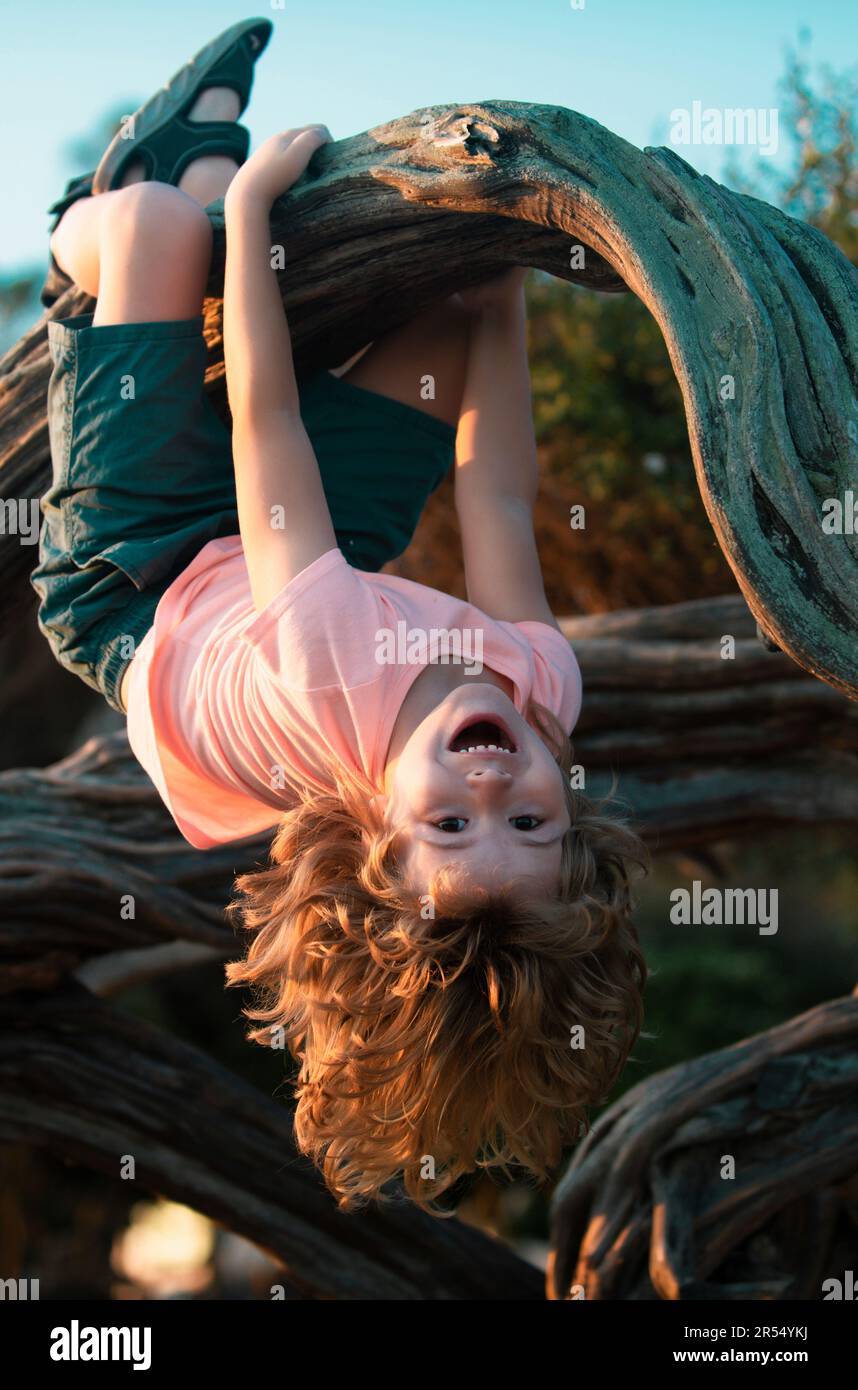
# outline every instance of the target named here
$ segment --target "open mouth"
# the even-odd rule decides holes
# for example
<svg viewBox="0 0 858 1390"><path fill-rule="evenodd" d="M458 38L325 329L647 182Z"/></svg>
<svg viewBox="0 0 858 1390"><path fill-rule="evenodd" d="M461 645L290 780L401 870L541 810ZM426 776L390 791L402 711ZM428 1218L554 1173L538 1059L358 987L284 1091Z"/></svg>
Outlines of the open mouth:
<svg viewBox="0 0 858 1390"><path fill-rule="evenodd" d="M517 751L515 743L506 729L494 719L479 719L470 721L455 734L448 746L449 751L458 753L491 752L512 754Z"/></svg>

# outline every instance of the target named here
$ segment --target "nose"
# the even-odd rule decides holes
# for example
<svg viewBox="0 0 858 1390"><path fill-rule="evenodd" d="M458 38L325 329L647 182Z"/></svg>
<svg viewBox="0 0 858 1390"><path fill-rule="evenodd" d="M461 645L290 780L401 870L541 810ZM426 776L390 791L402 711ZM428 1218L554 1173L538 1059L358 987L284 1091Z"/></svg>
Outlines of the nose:
<svg viewBox="0 0 858 1390"><path fill-rule="evenodd" d="M484 766L470 769L466 776L467 784L476 792L483 792L487 794L507 787L512 782L512 775L509 770L490 764Z"/></svg>

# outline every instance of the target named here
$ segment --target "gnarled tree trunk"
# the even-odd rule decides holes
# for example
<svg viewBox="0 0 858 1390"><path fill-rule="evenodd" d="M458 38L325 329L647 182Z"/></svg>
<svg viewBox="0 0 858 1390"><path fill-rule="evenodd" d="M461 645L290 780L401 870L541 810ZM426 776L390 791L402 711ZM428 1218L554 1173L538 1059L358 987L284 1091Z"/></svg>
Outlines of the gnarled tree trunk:
<svg viewBox="0 0 858 1390"><path fill-rule="evenodd" d="M579 1149L553 1197L551 1298L714 1300L822 1299L825 1279L842 1278L858 1247L858 994L826 1003L774 1029L659 1073L633 1088L603 1114Z"/></svg>

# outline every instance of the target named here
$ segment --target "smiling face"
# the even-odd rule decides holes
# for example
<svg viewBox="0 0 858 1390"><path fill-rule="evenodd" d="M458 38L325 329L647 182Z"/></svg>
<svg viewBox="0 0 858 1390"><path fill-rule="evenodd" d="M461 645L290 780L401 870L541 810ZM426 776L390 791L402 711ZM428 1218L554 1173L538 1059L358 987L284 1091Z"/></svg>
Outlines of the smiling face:
<svg viewBox="0 0 858 1390"><path fill-rule="evenodd" d="M556 892L559 888L563 836L570 824L562 771L547 747L501 690L492 685L475 683L453 690L416 728L395 760L388 764L385 783L387 824L400 832L399 862L408 885L419 893L427 892L434 874L446 864L462 865L474 882L487 889L499 889L516 880L528 891Z"/></svg>

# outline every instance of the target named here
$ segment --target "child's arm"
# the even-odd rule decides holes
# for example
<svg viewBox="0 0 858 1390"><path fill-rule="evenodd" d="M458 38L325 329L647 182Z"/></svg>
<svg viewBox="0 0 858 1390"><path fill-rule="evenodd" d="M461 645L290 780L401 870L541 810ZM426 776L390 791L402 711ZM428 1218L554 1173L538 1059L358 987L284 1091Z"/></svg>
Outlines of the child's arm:
<svg viewBox="0 0 858 1390"><path fill-rule="evenodd" d="M224 290L224 350L228 396L233 422L232 443L240 530L254 605L258 612L296 575L337 543L314 451L301 420L289 331L271 259L270 211L274 199L297 180L315 150L329 138L323 127L313 126L271 137L241 169L229 187L224 204L227 247ZM274 506L283 508L283 530L271 524Z"/></svg>
<svg viewBox="0 0 858 1390"><path fill-rule="evenodd" d="M537 491L537 468L526 341L526 313L523 288L523 271L515 270L461 296L472 317L468 364L456 442L455 490L469 600L492 617L508 621L536 620L557 626L546 599L533 529L533 509Z"/></svg>

